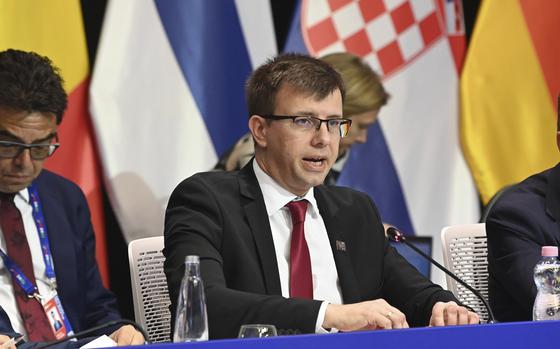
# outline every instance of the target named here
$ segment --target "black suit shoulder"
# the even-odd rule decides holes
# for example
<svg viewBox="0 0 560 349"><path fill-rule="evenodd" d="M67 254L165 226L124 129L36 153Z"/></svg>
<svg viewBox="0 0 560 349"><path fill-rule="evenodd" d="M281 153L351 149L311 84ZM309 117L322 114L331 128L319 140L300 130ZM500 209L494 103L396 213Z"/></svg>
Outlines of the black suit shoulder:
<svg viewBox="0 0 560 349"><path fill-rule="evenodd" d="M40 191L44 192L48 192L51 196L56 197L65 202L75 202L85 200L85 195L79 186L70 180L57 174L47 170L42 170L40 174L35 181Z"/></svg>
<svg viewBox="0 0 560 349"><path fill-rule="evenodd" d="M540 173L531 176L510 188L496 203L489 214L487 221L487 234L491 239L497 234L503 234L505 229L513 233L525 235L526 238L543 243L548 239L542 233L554 226L555 220L547 213L546 202L547 189L549 185L549 178L553 169L549 169Z"/></svg>
<svg viewBox="0 0 560 349"><path fill-rule="evenodd" d="M558 166L531 176L507 190L491 210L486 222L488 245L489 297L490 304L496 316L499 321L528 321L532 319L532 307L536 291L533 279L533 268L540 258L541 245L558 245L560 241L560 232L556 221L549 206L553 189L554 174L559 170Z"/></svg>
<svg viewBox="0 0 560 349"><path fill-rule="evenodd" d="M38 182L42 182L50 184L55 185L57 189L72 191L81 191L78 185L66 178L48 170L43 169L37 179Z"/></svg>

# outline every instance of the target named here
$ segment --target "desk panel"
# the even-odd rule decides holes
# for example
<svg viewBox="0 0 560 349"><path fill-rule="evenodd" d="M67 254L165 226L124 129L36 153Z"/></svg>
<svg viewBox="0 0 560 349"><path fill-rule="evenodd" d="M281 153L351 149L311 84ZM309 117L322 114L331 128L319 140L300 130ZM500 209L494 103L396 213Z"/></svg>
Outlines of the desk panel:
<svg viewBox="0 0 560 349"><path fill-rule="evenodd" d="M317 335L284 336L261 339L247 339L217 340L205 342L174 344L173 343L152 345L151 348L170 349L174 348L221 349L259 349L263 348L274 349L332 349L351 348L355 349L370 348L393 349L397 348L420 349L448 348L459 349L490 348L488 349L505 348L510 349L523 348L554 347L560 343L560 321L546 321L542 322L527 322L492 324L430 328L418 328L398 330L367 331L361 332Z"/></svg>

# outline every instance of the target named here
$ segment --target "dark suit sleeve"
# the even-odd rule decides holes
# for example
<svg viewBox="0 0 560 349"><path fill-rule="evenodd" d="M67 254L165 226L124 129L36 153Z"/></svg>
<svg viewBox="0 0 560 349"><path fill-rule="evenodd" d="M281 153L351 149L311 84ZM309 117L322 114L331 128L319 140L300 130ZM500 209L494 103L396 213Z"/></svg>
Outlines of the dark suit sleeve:
<svg viewBox="0 0 560 349"><path fill-rule="evenodd" d="M238 277L234 272L224 273L224 230L232 234L237 231L225 225L232 223L224 220L223 208L216 196L216 188L212 188L200 177L194 176L180 184L170 197L165 220L165 268L172 305L171 310L174 318L178 292L184 270L184 259L186 255L200 255L201 271L206 293L209 323L210 338L219 338L236 337L241 324L259 323L272 324L281 330L297 330L303 332L314 332L320 302L300 299L287 299L281 296L265 294L263 289L261 293L231 287ZM255 275L255 284L262 276ZM230 252L232 246L227 246Z"/></svg>
<svg viewBox="0 0 560 349"><path fill-rule="evenodd" d="M10 320L8 316L1 306L0 307L0 334L5 335L10 337L14 337L19 336L19 334L15 332L13 328Z"/></svg>
<svg viewBox="0 0 560 349"><path fill-rule="evenodd" d="M536 295L536 289L533 279L533 268L540 259L540 250L542 245L556 245L557 243L545 237L534 215L530 215L530 211L515 208L510 205L502 205L494 207L488 218L486 225L488 244L488 251L489 271L491 276L490 283L490 297L491 305L497 304L496 315L501 321L523 320L515 315L511 319L509 314L526 314L522 316L524 320L531 320L533 302ZM502 305L506 303L503 292L507 293L507 297L514 300L508 306L516 308L515 312L507 310L501 311ZM500 299L493 299L496 295L500 295Z"/></svg>
<svg viewBox="0 0 560 349"><path fill-rule="evenodd" d="M0 305L0 334L7 336L11 338L16 338L21 336L21 334L15 332L7 315ZM70 341L51 346L52 349L67 349L78 348L86 344L96 338L86 338L76 341ZM20 349L33 349L37 347L40 348L47 343L41 342L21 342L16 346Z"/></svg>
<svg viewBox="0 0 560 349"><path fill-rule="evenodd" d="M386 241L385 254L384 283L383 290L383 298L392 305L398 308L406 315L408 324L413 327L422 326L428 326L431 315L433 306L438 302L444 302L453 301L460 305L460 303L451 292L444 290L438 285L434 284L423 275L407 261L391 246Z"/></svg>
<svg viewBox="0 0 560 349"><path fill-rule="evenodd" d="M433 306L439 301L443 302L454 301L459 304L461 303L455 298L451 292L444 290L438 285L431 282L414 267L392 247L385 236L384 229L378 212L375 206L368 196L368 202L376 218L373 222L378 222L375 226L374 232L380 244L384 245L383 270L383 283L381 297L404 313L410 326L428 326L431 315Z"/></svg>
<svg viewBox="0 0 560 349"><path fill-rule="evenodd" d="M76 245L82 249L78 252L81 258L79 261L78 278L82 284L79 286L82 292L83 302L85 309L78 314L80 322L79 328L74 328L74 331L81 331L114 320L121 319L120 315L118 311L116 299L113 294L104 287L101 280L95 255L95 239L88 206L85 198L80 189L76 188L77 193L75 194L78 199L75 209L75 236L80 241ZM114 326L100 331L94 335L110 334L120 326Z"/></svg>

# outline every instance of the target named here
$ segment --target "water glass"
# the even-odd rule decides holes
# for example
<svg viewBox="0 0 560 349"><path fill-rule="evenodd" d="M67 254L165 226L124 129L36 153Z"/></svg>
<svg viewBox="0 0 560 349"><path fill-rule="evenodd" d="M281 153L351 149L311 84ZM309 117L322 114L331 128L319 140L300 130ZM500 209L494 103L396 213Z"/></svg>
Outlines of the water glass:
<svg viewBox="0 0 560 349"><path fill-rule="evenodd" d="M277 336L277 331L274 325L256 324L249 324L247 325L242 325L240 329L238 337L241 338L261 338L268 337Z"/></svg>

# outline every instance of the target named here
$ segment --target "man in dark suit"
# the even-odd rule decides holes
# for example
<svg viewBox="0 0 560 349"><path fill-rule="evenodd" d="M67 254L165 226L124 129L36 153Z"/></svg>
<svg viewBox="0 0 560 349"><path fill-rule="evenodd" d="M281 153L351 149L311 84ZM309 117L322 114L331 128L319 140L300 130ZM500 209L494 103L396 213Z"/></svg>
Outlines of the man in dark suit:
<svg viewBox="0 0 560 349"><path fill-rule="evenodd" d="M504 322L511 321L532 321L532 310L537 291L533 278L533 269L541 257L541 246L560 246L560 163L556 166L534 175L509 188L502 194L489 213L486 223L488 243L489 301L497 320ZM557 145L560 150L560 118L557 127ZM558 113L560 117L560 107Z"/></svg>
<svg viewBox="0 0 560 349"><path fill-rule="evenodd" d="M478 316L455 303L453 295L428 281L388 245L378 212L369 196L347 188L323 186L323 181L337 157L340 139L347 135L350 121L342 116L344 88L340 75L327 63L302 55L281 55L258 68L249 79L246 90L250 116L249 125L255 144L255 158L240 171L200 173L184 181L173 191L167 208L165 224L165 268L174 312L186 255L199 255L207 299L210 338L235 337L242 323L272 323L282 332L306 333L415 326L478 323Z"/></svg>
<svg viewBox="0 0 560 349"><path fill-rule="evenodd" d="M4 335L13 335L13 328L31 342L50 341L65 335L71 331L76 332L120 318L114 296L103 287L95 259L94 239L88 206L82 191L73 183L42 168L46 158L53 154L58 146L57 128L67 104L67 97L62 85L62 79L48 58L29 52L7 50L0 53L0 251L0 304L1 308L0 327ZM141 344L145 340L132 326L126 326L106 330L119 345ZM49 319L57 318L65 320L62 327ZM58 317L48 316L53 311Z"/></svg>

